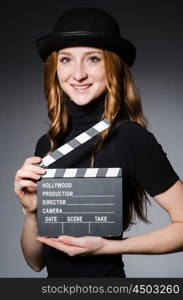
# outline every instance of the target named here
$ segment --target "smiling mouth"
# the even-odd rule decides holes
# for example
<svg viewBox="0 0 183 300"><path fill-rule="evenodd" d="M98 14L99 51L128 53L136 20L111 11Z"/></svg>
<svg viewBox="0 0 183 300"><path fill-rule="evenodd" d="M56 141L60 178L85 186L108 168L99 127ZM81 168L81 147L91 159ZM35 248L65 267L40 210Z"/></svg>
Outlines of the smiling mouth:
<svg viewBox="0 0 183 300"><path fill-rule="evenodd" d="M75 90L82 91L87 89L93 85L91 84L87 84L89 85L71 85Z"/></svg>

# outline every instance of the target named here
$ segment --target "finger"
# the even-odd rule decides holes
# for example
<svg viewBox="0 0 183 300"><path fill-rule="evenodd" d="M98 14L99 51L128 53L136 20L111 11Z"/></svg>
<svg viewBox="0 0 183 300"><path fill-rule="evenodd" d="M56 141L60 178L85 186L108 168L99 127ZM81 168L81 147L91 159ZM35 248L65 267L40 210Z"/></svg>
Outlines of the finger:
<svg viewBox="0 0 183 300"><path fill-rule="evenodd" d="M29 164L25 164L20 170L30 171L38 174L45 174L46 172L45 168L41 167L37 165Z"/></svg>
<svg viewBox="0 0 183 300"><path fill-rule="evenodd" d="M35 239L40 242L48 245L57 249L58 250L65 252L66 252L66 248L67 246L63 244L59 241L57 239L42 237L39 236Z"/></svg>
<svg viewBox="0 0 183 300"><path fill-rule="evenodd" d="M83 247L81 248L85 247L86 243L84 238L82 237L77 237L62 235L63 236L59 236L58 239L60 241L64 243L65 244L71 245L79 247Z"/></svg>
<svg viewBox="0 0 183 300"><path fill-rule="evenodd" d="M36 164L41 162L42 161L41 157L35 156L34 157L30 157L25 160L24 163L25 164Z"/></svg>
<svg viewBox="0 0 183 300"><path fill-rule="evenodd" d="M68 245L62 243L56 239L51 238L41 237L40 236L35 239L40 242L48 245L49 246L54 247L54 248L67 254L70 256L78 255L83 253L83 250L81 248L75 247Z"/></svg>
<svg viewBox="0 0 183 300"><path fill-rule="evenodd" d="M23 190L25 188L34 188L36 192L37 185L38 186L35 182L28 180L20 180L20 181L15 183L15 190Z"/></svg>
<svg viewBox="0 0 183 300"><path fill-rule="evenodd" d="M36 239L37 240L43 243L49 243L50 245L55 243L58 242L56 243L61 244L61 242L59 242L57 238L49 238L41 236L37 236Z"/></svg>
<svg viewBox="0 0 183 300"><path fill-rule="evenodd" d="M41 177L40 175L35 173L28 170L26 170L20 169L17 173L16 179L17 183L19 180L27 178L35 180L39 180Z"/></svg>

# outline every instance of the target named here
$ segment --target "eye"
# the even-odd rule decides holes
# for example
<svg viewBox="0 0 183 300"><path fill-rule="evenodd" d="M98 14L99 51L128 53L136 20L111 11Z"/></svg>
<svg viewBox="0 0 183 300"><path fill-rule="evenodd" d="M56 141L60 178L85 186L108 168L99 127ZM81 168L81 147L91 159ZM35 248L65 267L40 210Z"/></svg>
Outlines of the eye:
<svg viewBox="0 0 183 300"><path fill-rule="evenodd" d="M70 61L70 58L66 57L62 57L62 59L61 57L59 61L62 63L66 63Z"/></svg>
<svg viewBox="0 0 183 300"><path fill-rule="evenodd" d="M95 63L101 61L101 58L100 58L96 56L92 56L88 59L91 61Z"/></svg>

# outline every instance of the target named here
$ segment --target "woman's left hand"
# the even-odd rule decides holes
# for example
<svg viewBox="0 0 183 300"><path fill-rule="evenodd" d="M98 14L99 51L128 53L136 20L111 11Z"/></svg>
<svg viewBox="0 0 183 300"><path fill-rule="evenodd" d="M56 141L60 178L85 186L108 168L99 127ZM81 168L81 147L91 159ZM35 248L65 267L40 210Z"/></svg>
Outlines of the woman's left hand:
<svg viewBox="0 0 183 300"><path fill-rule="evenodd" d="M35 239L40 242L48 245L55 248L56 249L61 251L64 252L70 256L80 255L84 255L88 254L93 255L104 254L104 249L108 241L108 240L101 237L91 236L77 237L62 235L57 238L51 238L41 237L39 236Z"/></svg>

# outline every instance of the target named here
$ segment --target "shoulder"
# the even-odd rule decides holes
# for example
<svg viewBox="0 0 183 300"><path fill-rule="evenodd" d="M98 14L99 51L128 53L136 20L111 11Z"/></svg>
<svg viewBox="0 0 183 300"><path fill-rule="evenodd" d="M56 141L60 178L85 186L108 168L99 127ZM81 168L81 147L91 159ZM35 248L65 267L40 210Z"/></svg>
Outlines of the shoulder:
<svg viewBox="0 0 183 300"><path fill-rule="evenodd" d="M152 196L154 196L161 193L170 187L174 183L178 180L178 176L174 170L161 144L158 142L153 133L139 124L135 122L129 121L120 124L118 129L120 133L121 141L118 145L120 145L121 149L125 147L126 158L129 169L129 173L135 181L143 187Z"/></svg>
<svg viewBox="0 0 183 300"><path fill-rule="evenodd" d="M44 156L49 152L50 148L51 147L49 138L47 134L45 134L41 136L38 140L36 144L35 153L36 157L37 156L43 157Z"/></svg>
<svg viewBox="0 0 183 300"><path fill-rule="evenodd" d="M158 143L153 133L151 132L146 128L142 126L138 123L130 120L125 120L117 125L116 130L117 130L120 137L122 139L124 138L126 143L130 145L142 145L142 147L145 143L147 147L148 143Z"/></svg>
<svg viewBox="0 0 183 300"><path fill-rule="evenodd" d="M124 132L137 133L141 134L144 130L146 133L147 129L143 127L143 126L138 123L134 121L128 120L124 120L126 121L122 121L118 123L117 127L120 131Z"/></svg>

